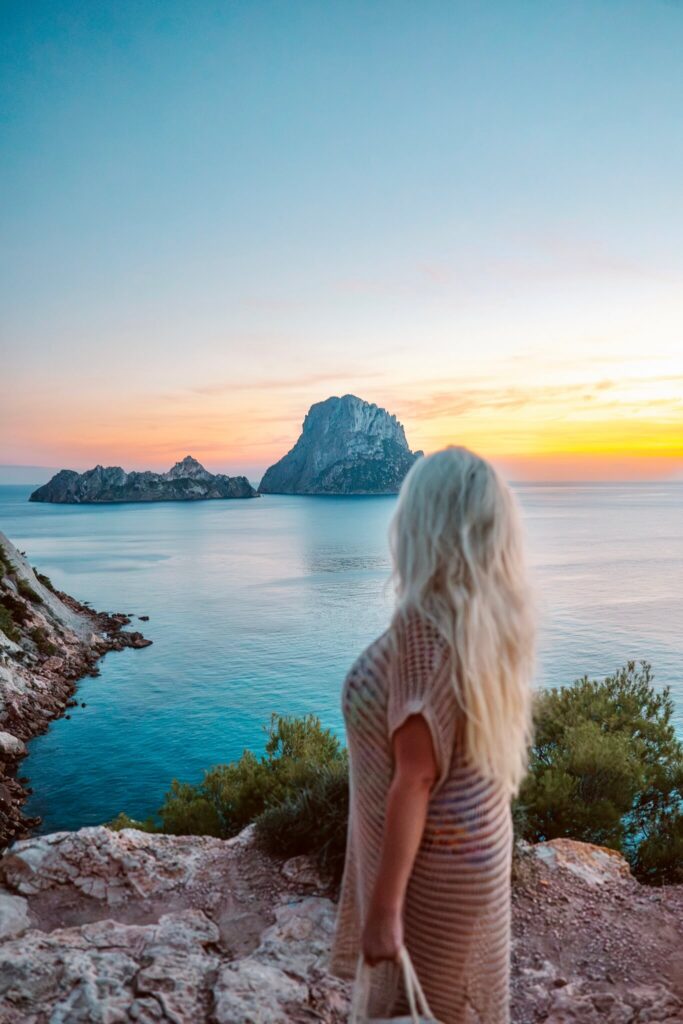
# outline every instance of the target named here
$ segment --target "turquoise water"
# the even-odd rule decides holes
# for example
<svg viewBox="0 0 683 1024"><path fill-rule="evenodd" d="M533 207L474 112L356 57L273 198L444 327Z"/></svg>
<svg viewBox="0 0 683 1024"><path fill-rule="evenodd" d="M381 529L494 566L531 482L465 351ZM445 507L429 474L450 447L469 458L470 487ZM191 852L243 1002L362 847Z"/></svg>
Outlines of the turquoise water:
<svg viewBox="0 0 683 1024"><path fill-rule="evenodd" d="M138 624L154 644L145 650L110 653L101 663L101 676L81 681L78 696L85 703L33 741L23 768L35 791L27 810L42 815L45 831L99 823L123 810L142 817L159 805L171 779L197 780L206 766L263 746L262 726L272 712L314 713L341 735L339 692L343 674L359 650L385 627L390 611L386 533L394 497L324 498L265 496L257 500L105 506L51 506L26 502L31 487L0 487L0 527L57 586L100 609L150 615L150 622ZM670 683L677 699L677 725L683 734L683 484L528 486L516 489L524 511L541 618L538 685L563 684L582 674L604 675L630 658L651 660L658 683Z"/></svg>

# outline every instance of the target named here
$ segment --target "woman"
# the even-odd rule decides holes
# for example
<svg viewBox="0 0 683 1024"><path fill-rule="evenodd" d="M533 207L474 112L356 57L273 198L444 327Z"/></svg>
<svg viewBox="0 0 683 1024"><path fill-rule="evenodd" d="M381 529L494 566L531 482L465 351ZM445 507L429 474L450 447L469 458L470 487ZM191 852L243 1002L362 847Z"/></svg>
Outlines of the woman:
<svg viewBox="0 0 683 1024"><path fill-rule="evenodd" d="M407 947L433 1012L445 1024L507 1024L509 1017L511 801L524 774L530 737L530 681L533 652L533 625L516 504L507 486L488 463L466 449L451 447L416 462L403 483L391 529L391 544L398 601L390 628L359 657L346 679L342 696L350 759L350 812L346 860L331 970L343 977L353 977L360 951L374 967L370 1012L375 1017L405 1012L396 959L402 943Z"/></svg>

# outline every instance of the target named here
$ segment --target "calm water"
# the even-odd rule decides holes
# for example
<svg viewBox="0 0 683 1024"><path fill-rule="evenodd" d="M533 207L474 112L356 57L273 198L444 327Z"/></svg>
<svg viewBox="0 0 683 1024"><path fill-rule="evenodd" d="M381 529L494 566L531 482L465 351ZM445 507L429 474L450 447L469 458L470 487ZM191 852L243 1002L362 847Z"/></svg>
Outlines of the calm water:
<svg viewBox="0 0 683 1024"><path fill-rule="evenodd" d="M386 532L395 499L263 497L259 500L110 506L55 506L27 503L30 487L0 487L0 528L62 589L102 609L150 615L141 628L155 642L149 649L108 654L101 664L101 677L81 681L78 698L87 703L32 742L23 768L36 791L28 810L43 816L45 831L103 822L122 810L141 817L158 807L172 777L197 781L205 767L263 747L262 725L272 712L315 713L341 735L339 691L344 672L359 650L385 627L390 609ZM671 684L677 700L677 726L683 734L683 484L641 485L524 486L517 489L525 514L542 621L538 685L568 683L581 674L605 675L629 659L650 659L658 682Z"/></svg>

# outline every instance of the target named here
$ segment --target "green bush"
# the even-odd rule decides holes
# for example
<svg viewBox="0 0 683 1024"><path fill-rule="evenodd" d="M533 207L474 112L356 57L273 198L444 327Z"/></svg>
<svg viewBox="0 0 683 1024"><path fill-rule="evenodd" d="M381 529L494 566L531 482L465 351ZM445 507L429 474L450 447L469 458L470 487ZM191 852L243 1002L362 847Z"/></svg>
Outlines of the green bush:
<svg viewBox="0 0 683 1024"><path fill-rule="evenodd" d="M262 845L270 854L289 857L305 854L314 854L322 873L329 876L337 883L341 880L344 863L349 803L348 762L346 757L341 757L334 762L312 772L309 780L300 792L265 810L256 820L256 835Z"/></svg>
<svg viewBox="0 0 683 1024"><path fill-rule="evenodd" d="M17 588L22 597L31 602L40 604L44 602L42 598L25 579L18 579L17 584Z"/></svg>
<svg viewBox="0 0 683 1024"><path fill-rule="evenodd" d="M54 593L57 593L56 589L50 578L45 574L40 572L34 568L34 571L37 579L49 590Z"/></svg>
<svg viewBox="0 0 683 1024"><path fill-rule="evenodd" d="M30 632L30 636L41 654L49 656L57 652L57 647L49 640L46 630L42 627L34 627Z"/></svg>
<svg viewBox="0 0 683 1024"><path fill-rule="evenodd" d="M206 772L202 781L196 785L174 781L159 812L164 832L172 834L206 834L225 837L232 836L259 816L266 808L276 805L301 792L315 773L346 758L339 743L329 730L323 729L318 718L312 715L296 718L273 715L267 730L268 737L264 755L258 759L251 751L245 751L238 761L213 767Z"/></svg>
<svg viewBox="0 0 683 1024"><path fill-rule="evenodd" d="M673 704L668 687L659 692L654 689L651 665L632 662L600 682L583 677L570 686L540 692L535 705L535 734L529 773L522 786L517 803L516 814L521 833L532 842L565 836L610 847L624 853L636 874L644 881L657 882L681 876L683 837L683 749L672 724Z"/></svg>
<svg viewBox="0 0 683 1024"><path fill-rule="evenodd" d="M639 880L652 884L673 883L683 883L683 812L673 811L661 816L656 823L656 828L645 834L635 851L632 861L632 867Z"/></svg>
<svg viewBox="0 0 683 1024"><path fill-rule="evenodd" d="M0 594L0 606L4 607L9 613L13 621L18 625L22 625L26 623L30 617L30 610L25 601L18 597L12 592L3 590Z"/></svg>
<svg viewBox="0 0 683 1024"><path fill-rule="evenodd" d="M114 831L119 831L126 828L136 829L136 830L150 833L154 833L159 831L153 820L149 818L144 821L135 820L122 812L110 821L106 823L106 827Z"/></svg>
<svg viewBox="0 0 683 1024"><path fill-rule="evenodd" d="M0 629L10 641L18 643L20 639L20 634L17 628L11 611L2 603L0 603Z"/></svg>
<svg viewBox="0 0 683 1024"><path fill-rule="evenodd" d="M202 793L201 787L173 780L159 813L162 823L161 832L174 835L206 835L218 837L233 834L229 831L226 833L218 810L212 801ZM213 769L206 773L206 778L217 770Z"/></svg>

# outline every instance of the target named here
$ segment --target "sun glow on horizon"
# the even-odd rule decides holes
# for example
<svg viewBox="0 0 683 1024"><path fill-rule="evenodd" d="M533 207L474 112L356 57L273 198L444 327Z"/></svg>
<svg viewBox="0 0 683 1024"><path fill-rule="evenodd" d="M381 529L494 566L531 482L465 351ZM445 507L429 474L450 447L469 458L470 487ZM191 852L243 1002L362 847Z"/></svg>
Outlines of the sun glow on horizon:
<svg viewBox="0 0 683 1024"><path fill-rule="evenodd" d="M195 385L156 395L123 395L114 410L101 404L97 395L65 405L60 395L42 394L42 423L33 418L20 425L26 436L0 453L0 461L84 469L96 464L119 464L128 469L165 469L189 452L213 470L258 476L296 442L304 415L313 402L348 391L388 409L403 423L411 449L430 452L449 444L463 444L494 460L511 478L520 480L661 479L683 477L683 372L677 372L674 360L611 367L612 377L605 376L604 366L567 366L537 354L533 356L533 374L513 359L494 377L469 365L470 378L445 378L392 382L371 375L365 380L333 372L274 381L244 379L230 384ZM47 429L48 422L59 422L59 431Z"/></svg>
<svg viewBox="0 0 683 1024"><path fill-rule="evenodd" d="M3 25L8 67L0 203L6 256L0 281L2 363L0 367L0 464L85 469L99 463L159 471L190 452L211 469L257 477L293 445L310 404L348 391L396 413L414 450L463 443L492 459L517 479L646 479L683 477L683 258L680 244L683 140L679 125L683 8L631 0L625 5L391 4L297 5L297 11L261 5L106 4L96 16L72 0L57 5L10 4Z"/></svg>

